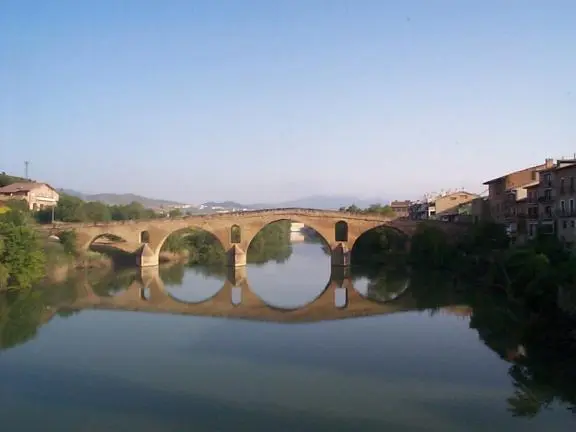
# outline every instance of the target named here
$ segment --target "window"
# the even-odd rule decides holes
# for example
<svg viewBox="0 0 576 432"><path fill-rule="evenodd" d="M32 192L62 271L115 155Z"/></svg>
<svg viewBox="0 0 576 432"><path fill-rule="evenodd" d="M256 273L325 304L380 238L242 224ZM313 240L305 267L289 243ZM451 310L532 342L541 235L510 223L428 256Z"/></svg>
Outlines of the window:
<svg viewBox="0 0 576 432"><path fill-rule="evenodd" d="M241 230L239 226L234 224L231 228L230 233L230 242L234 244L237 244L241 242Z"/></svg>
<svg viewBox="0 0 576 432"><path fill-rule="evenodd" d="M575 184L574 177L570 177L570 192L574 192L575 190Z"/></svg>
<svg viewBox="0 0 576 432"><path fill-rule="evenodd" d="M545 212L545 216L550 217L552 214L552 210L551 206L546 206L545 209L544 214Z"/></svg>
<svg viewBox="0 0 576 432"><path fill-rule="evenodd" d="M576 223L575 220L571 220L570 223L571 228L575 228L576 227Z"/></svg>
<svg viewBox="0 0 576 432"><path fill-rule="evenodd" d="M560 180L560 192L563 193L564 193L565 185L565 179L562 177Z"/></svg>
<svg viewBox="0 0 576 432"><path fill-rule="evenodd" d="M348 240L348 224L344 221L338 221L335 225L335 240L338 242L347 242Z"/></svg>
<svg viewBox="0 0 576 432"><path fill-rule="evenodd" d="M569 210L571 214L573 213L575 209L574 204L574 199L570 199L569 202Z"/></svg>
<svg viewBox="0 0 576 432"><path fill-rule="evenodd" d="M561 200L560 203L560 209L562 213L565 213L566 209L566 204L564 200Z"/></svg>
<svg viewBox="0 0 576 432"><path fill-rule="evenodd" d="M566 229L568 225L567 226L567 221L565 220L563 220L563 224L561 225L563 225L563 229Z"/></svg>
<svg viewBox="0 0 576 432"><path fill-rule="evenodd" d="M551 201L552 197L551 193L551 189L550 191L549 189L545 191L544 198L545 201Z"/></svg>
<svg viewBox="0 0 576 432"><path fill-rule="evenodd" d="M548 173L544 175L544 182L546 186L551 186L551 175L552 174Z"/></svg>

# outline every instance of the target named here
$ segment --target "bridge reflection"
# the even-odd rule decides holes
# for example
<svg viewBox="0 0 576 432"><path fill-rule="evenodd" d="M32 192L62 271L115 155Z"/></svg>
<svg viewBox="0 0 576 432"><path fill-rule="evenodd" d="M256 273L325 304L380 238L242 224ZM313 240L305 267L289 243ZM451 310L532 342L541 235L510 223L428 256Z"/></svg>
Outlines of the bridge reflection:
<svg viewBox="0 0 576 432"><path fill-rule="evenodd" d="M211 297L199 302L187 302L174 298L166 287L157 266L139 269L138 275L128 288L114 295L100 295L86 278L80 283L75 301L71 304L65 305L67 309L79 310L88 309L102 309L217 317L278 322L310 322L395 313L417 309L416 301L410 294L408 277L404 280L399 291L385 297L388 301L383 301L381 296L363 295L354 288L354 283L347 269L340 267L333 267L329 281L315 300L301 307L290 309L281 308L267 304L251 288L246 275L246 267L227 269L227 275L221 289Z"/></svg>

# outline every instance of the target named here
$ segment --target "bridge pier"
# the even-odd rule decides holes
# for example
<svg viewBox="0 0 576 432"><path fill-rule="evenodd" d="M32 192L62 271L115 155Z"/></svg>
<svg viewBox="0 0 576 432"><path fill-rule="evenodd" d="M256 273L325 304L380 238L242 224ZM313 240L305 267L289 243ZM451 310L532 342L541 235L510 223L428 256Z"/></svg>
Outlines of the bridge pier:
<svg viewBox="0 0 576 432"><path fill-rule="evenodd" d="M227 253L227 265L230 267L241 267L246 266L247 260L247 254L241 247L234 243Z"/></svg>
<svg viewBox="0 0 576 432"><path fill-rule="evenodd" d="M145 243L136 253L136 265L139 267L150 267L159 265L159 254L155 252L150 248L148 244Z"/></svg>
<svg viewBox="0 0 576 432"><path fill-rule="evenodd" d="M341 242L336 245L336 246L331 248L331 267L349 267L350 265L351 252L348 248L346 244Z"/></svg>

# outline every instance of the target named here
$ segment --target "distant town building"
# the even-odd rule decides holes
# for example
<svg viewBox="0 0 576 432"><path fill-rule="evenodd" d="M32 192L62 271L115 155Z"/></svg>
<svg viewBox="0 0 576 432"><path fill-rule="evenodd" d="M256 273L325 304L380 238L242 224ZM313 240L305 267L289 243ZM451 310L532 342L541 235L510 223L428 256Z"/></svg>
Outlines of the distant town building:
<svg viewBox="0 0 576 432"><path fill-rule="evenodd" d="M0 200L10 200L14 199L19 200L25 200L28 204L29 209L34 211L49 207L53 207L57 205L59 200L59 194L56 190L46 183L30 182L17 182L0 188Z"/></svg>
<svg viewBox="0 0 576 432"><path fill-rule="evenodd" d="M453 192L448 192L431 197L427 197L410 205L409 212L410 219L419 220L434 219L448 221L457 221L467 215L470 220L472 217L472 201L480 197L479 195L463 191L457 191Z"/></svg>
<svg viewBox="0 0 576 432"><path fill-rule="evenodd" d="M406 201L392 201L390 205L390 206L394 212L395 216L399 218L407 218L409 215L409 209L412 203L408 200L404 200Z"/></svg>
<svg viewBox="0 0 576 432"><path fill-rule="evenodd" d="M507 204L509 204L509 191L516 188L525 187L530 184L539 180L539 172L543 170L553 168L554 164L554 159L546 159L544 164L534 166L506 174L483 183L488 186L488 194L491 218L495 221L501 223L506 223Z"/></svg>

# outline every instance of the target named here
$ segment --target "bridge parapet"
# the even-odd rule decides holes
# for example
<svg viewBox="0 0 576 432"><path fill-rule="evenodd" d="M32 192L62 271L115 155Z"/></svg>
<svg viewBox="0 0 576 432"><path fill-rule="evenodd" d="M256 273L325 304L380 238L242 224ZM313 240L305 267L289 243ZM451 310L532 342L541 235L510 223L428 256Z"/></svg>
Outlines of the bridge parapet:
<svg viewBox="0 0 576 432"><path fill-rule="evenodd" d="M444 222L418 221L388 217L376 214L356 213L341 211L295 208L259 210L230 212L204 215L192 215L180 218L119 221L100 223L59 223L41 228L53 234L66 230L74 230L77 234L77 246L79 250L86 250L95 239L103 235L114 235L122 238L130 244L142 245L147 244L146 248L139 248L139 253L146 252L146 257L141 257L136 261L141 265L157 265L160 251L167 237L175 232L187 229L201 229L214 235L222 245L229 258L229 264L233 266L241 266L246 264L245 255L253 238L268 224L281 220L289 220L302 223L315 230L332 250L332 265L349 266L350 254L357 239L370 229L385 226L411 237L421 222L432 223L444 229L452 229L455 225ZM336 233L338 224L345 224L345 237ZM234 240L231 232L234 227L240 231L240 240Z"/></svg>

